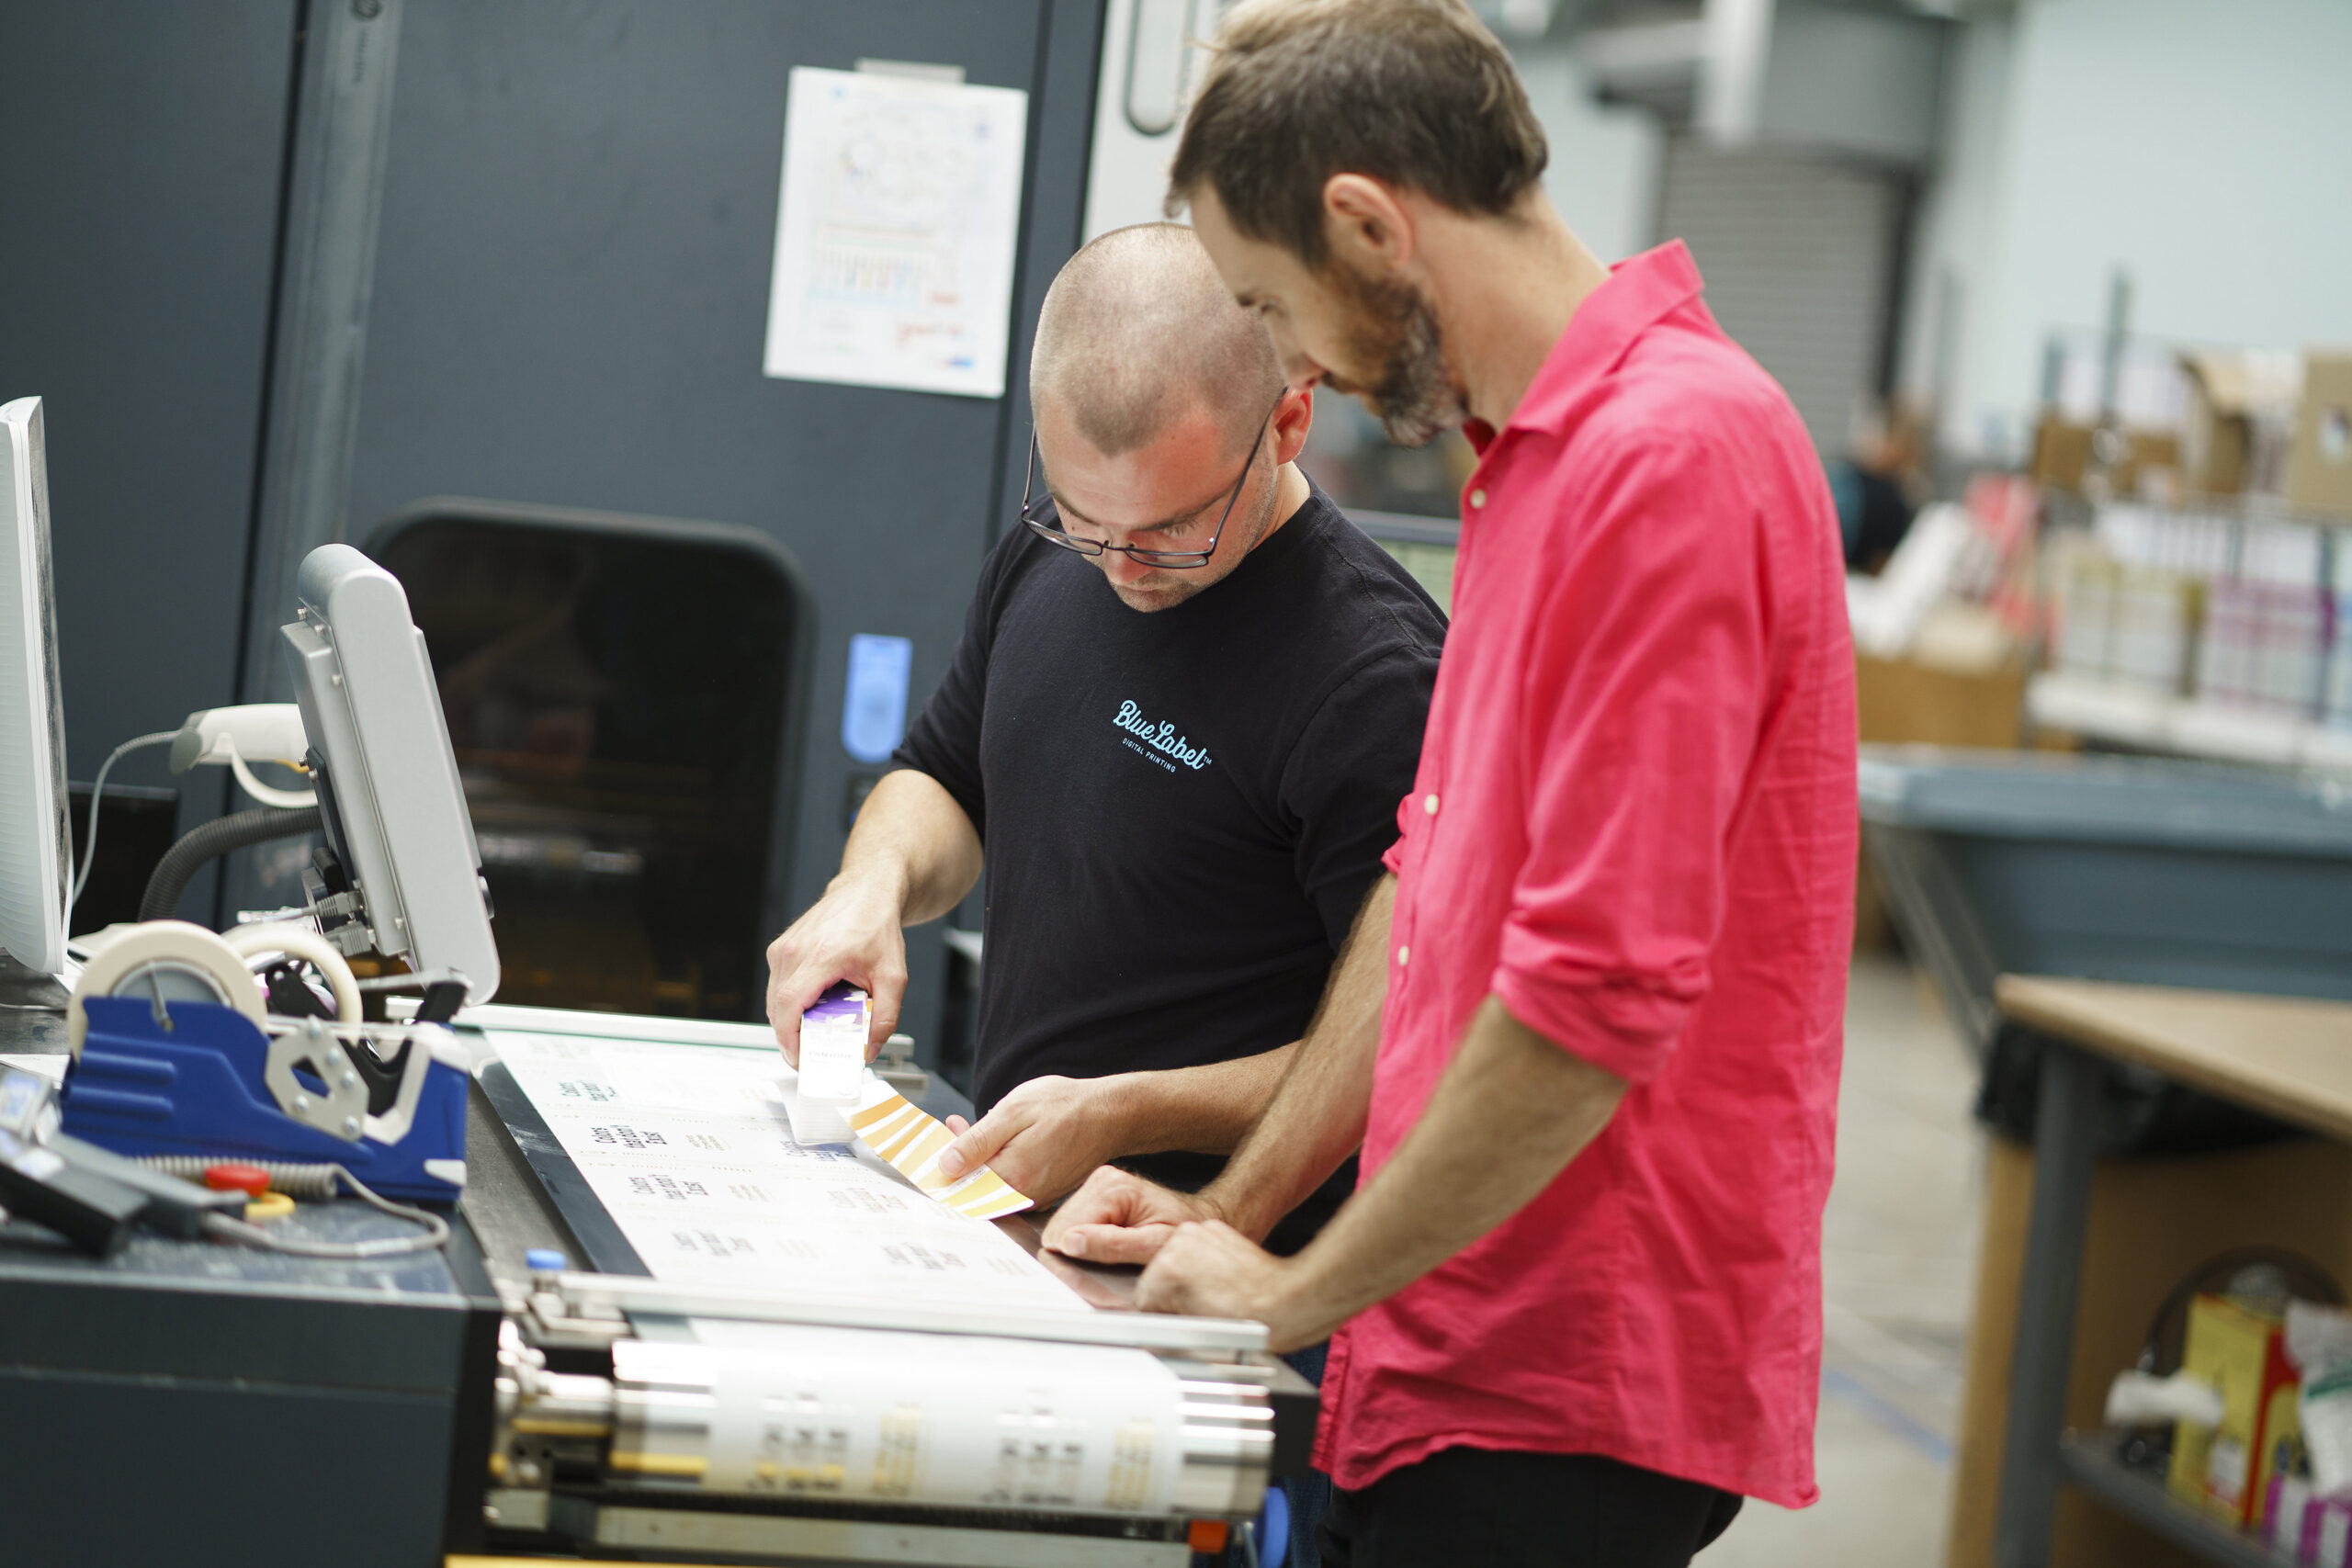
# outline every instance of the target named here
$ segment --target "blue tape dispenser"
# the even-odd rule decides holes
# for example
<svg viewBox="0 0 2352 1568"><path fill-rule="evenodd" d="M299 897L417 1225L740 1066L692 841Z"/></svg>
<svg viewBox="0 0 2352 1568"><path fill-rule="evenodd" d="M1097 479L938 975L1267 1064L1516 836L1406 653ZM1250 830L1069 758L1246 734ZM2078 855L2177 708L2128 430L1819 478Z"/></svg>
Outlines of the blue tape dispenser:
<svg viewBox="0 0 2352 1568"><path fill-rule="evenodd" d="M246 926L223 937L187 922L156 921L128 929L99 948L84 970L68 1011L73 1057L62 1095L65 1132L123 1156L340 1165L382 1195L413 1201L453 1201L463 1189L468 1069L452 1034L439 1024L365 1024L348 968L317 932L288 925ZM336 1021L268 1016L247 958L277 953L309 961L330 979L342 1017Z"/></svg>

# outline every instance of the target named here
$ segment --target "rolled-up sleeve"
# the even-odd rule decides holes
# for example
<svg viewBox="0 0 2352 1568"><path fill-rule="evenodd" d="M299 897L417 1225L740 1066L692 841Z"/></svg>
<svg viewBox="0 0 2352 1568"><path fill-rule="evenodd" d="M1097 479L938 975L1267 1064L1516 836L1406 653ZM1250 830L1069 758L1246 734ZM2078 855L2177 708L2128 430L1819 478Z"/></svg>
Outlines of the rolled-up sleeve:
<svg viewBox="0 0 2352 1568"><path fill-rule="evenodd" d="M1638 1085L1660 1074L1709 982L1707 957L1723 918L1726 847L1756 747L1768 682L1765 594L1757 526L1727 452L1690 440L1645 442L1591 478L1578 503L1578 524L1525 667L1522 713L1528 852L1514 882L1491 989L1517 1019L1584 1060Z"/></svg>

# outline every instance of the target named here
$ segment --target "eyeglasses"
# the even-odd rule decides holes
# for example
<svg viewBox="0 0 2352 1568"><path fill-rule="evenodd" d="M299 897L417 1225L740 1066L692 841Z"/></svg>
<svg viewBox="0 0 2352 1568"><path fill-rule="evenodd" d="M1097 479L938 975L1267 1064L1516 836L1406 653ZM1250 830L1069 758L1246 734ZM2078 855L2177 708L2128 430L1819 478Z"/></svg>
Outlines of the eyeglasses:
<svg viewBox="0 0 2352 1568"><path fill-rule="evenodd" d="M1281 405L1280 397L1261 423L1244 468L1236 480L1207 547L1197 550L1156 549L1074 536L1044 515L1054 503L1050 492L1040 496L1034 492L1038 450L1034 426L1020 519L1030 530L1054 545L1092 558L1112 551L1123 553L1140 563L1177 570L1192 570L1205 566L1213 557L1231 513L1252 468L1267 426Z"/></svg>

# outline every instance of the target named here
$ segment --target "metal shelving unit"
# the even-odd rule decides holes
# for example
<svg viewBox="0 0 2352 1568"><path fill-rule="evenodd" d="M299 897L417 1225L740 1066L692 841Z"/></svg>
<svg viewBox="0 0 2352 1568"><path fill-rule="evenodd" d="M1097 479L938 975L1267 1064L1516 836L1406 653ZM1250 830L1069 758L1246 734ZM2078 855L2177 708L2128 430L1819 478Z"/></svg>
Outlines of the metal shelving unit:
<svg viewBox="0 0 2352 1568"><path fill-rule="evenodd" d="M2171 1498L2160 1478L2120 1463L2118 1433L2065 1430L2086 1235L2102 1130L2105 1081L2111 1071L2148 1070L2343 1144L2352 1145L2352 1005L2333 1001L2010 974L2002 977L1996 996L2003 1016L2036 1032L2042 1044L2033 1140L2033 1169L2000 1458L1994 1556L2002 1568L2045 1568L2051 1559L2059 1494L2073 1485L2206 1562L2238 1568L2294 1568L2295 1557Z"/></svg>
<svg viewBox="0 0 2352 1568"><path fill-rule="evenodd" d="M2210 1562L2230 1568L2296 1568L2296 1558L2277 1550L2256 1537L2241 1533L2174 1500L2160 1481L2121 1463L2116 1454L2120 1440L2117 1433L2104 1432L2068 1432L2061 1440L2059 1459L2065 1478L2138 1523Z"/></svg>

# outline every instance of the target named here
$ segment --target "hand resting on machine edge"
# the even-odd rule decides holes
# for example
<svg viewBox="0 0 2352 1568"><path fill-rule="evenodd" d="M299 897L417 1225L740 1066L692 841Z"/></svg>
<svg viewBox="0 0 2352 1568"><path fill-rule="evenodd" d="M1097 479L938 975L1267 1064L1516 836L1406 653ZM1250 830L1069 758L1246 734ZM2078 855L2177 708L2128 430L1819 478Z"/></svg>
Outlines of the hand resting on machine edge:
<svg viewBox="0 0 2352 1568"><path fill-rule="evenodd" d="M1112 1166L1099 1168L1051 1215L1043 1232L1043 1245L1073 1258L1099 1264L1148 1264L1182 1224L1225 1219L1217 1207L1199 1195L1180 1193Z"/></svg>

